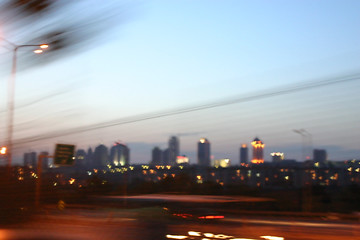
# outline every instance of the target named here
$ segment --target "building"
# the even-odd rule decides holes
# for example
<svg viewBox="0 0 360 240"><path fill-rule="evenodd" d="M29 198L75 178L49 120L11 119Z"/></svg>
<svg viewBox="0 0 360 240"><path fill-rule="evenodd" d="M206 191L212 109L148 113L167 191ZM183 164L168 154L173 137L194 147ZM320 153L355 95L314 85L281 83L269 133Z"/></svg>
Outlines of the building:
<svg viewBox="0 0 360 240"><path fill-rule="evenodd" d="M154 165L164 165L163 158L163 151L158 147L154 147L152 151L152 157L151 164Z"/></svg>
<svg viewBox="0 0 360 240"><path fill-rule="evenodd" d="M208 167L211 165L211 161L210 146L210 142L205 138L201 138L198 143L198 165Z"/></svg>
<svg viewBox="0 0 360 240"><path fill-rule="evenodd" d="M48 158L49 154L49 153L45 151L44 151L40 153L42 164L42 169L45 170L49 168L50 167L49 156Z"/></svg>
<svg viewBox="0 0 360 240"><path fill-rule="evenodd" d="M327 160L327 154L326 150L320 149L314 149L313 152L313 158L314 162L325 163Z"/></svg>
<svg viewBox="0 0 360 240"><path fill-rule="evenodd" d="M244 166L244 165L248 164L248 148L246 144L242 144L240 150L240 165Z"/></svg>
<svg viewBox="0 0 360 240"><path fill-rule="evenodd" d="M27 167L32 168L36 168L37 162L37 153L35 152L28 152L30 153L25 153L24 156L24 166Z"/></svg>
<svg viewBox="0 0 360 240"><path fill-rule="evenodd" d="M110 164L114 166L128 166L130 163L130 151L128 147L124 144L119 142L115 142L113 146L111 147L110 152Z"/></svg>
<svg viewBox="0 0 360 240"><path fill-rule="evenodd" d="M180 150L179 149L179 141L177 137L173 136L172 136L169 141L169 149L168 147L169 153L169 160L168 164L172 166L176 165L176 160L179 155Z"/></svg>
<svg viewBox="0 0 360 240"><path fill-rule="evenodd" d="M251 163L255 164L259 164L264 163L264 149L265 145L260 139L256 137L251 144L253 147L253 157L251 161Z"/></svg>
<svg viewBox="0 0 360 240"><path fill-rule="evenodd" d="M178 165L190 164L189 163L189 159L188 157L184 155L185 156L178 156L176 162Z"/></svg>
<svg viewBox="0 0 360 240"><path fill-rule="evenodd" d="M93 158L93 152L91 147L89 147L86 155L85 164L87 167L91 167L92 166Z"/></svg>
<svg viewBox="0 0 360 240"><path fill-rule="evenodd" d="M168 148L164 150L162 154L162 165L169 165L169 150Z"/></svg>
<svg viewBox="0 0 360 240"><path fill-rule="evenodd" d="M109 163L108 158L108 149L105 145L101 144L102 145L99 145L95 148L92 161L91 167L97 168L101 168L106 167Z"/></svg>
<svg viewBox="0 0 360 240"><path fill-rule="evenodd" d="M79 149L76 151L75 158L75 166L80 167L84 167L86 164L86 154L85 150L81 149Z"/></svg>
<svg viewBox="0 0 360 240"><path fill-rule="evenodd" d="M273 163L277 163L283 161L284 159L284 153L278 152L274 152L270 154L272 157L272 161Z"/></svg>

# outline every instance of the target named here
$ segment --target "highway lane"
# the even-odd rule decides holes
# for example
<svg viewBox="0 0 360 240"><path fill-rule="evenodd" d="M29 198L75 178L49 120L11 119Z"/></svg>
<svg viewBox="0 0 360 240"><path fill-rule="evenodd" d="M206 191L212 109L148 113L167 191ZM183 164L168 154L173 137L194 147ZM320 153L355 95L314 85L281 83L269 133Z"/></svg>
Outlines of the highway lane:
<svg viewBox="0 0 360 240"><path fill-rule="evenodd" d="M332 223L324 221L320 222L285 220L255 218L248 219L243 217L239 218L234 217L219 221L213 222L193 221L181 220L169 218L161 213L160 209L156 208L140 209L125 210L113 209L80 210L50 211L37 217L32 221L23 224L0 230L0 239L113 239L171 239L172 236L182 236L186 239L266 239L262 236L275 236L279 239L296 240L348 239L355 240L360 240L360 230L358 222L349 224L344 222ZM199 236L191 236L188 232L198 233Z"/></svg>

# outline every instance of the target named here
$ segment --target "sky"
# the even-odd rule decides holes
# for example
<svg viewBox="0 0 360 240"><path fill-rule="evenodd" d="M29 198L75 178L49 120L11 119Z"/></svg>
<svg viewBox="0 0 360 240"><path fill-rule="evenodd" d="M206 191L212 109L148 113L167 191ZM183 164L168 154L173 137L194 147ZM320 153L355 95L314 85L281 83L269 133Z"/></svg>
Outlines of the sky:
<svg viewBox="0 0 360 240"><path fill-rule="evenodd" d="M359 1L259 1L218 1L208 0L148 1L125 1L116 17L109 24L109 31L99 36L96 42L83 46L81 50L53 62L17 72L16 82L14 142L40 136L53 136L40 141L29 141L15 145L16 162L22 163L22 154L26 151L53 151L56 143L75 144L78 149L92 147L102 143L110 147L114 141L124 141L131 148L131 163L148 163L151 159L151 149L156 146L166 149L170 136L175 135L180 138L180 153L189 156L191 163L196 163L196 143L202 136L210 140L213 158L230 158L235 165L239 162L239 148L242 143L249 144L257 136L265 143L265 160L270 161L270 153L274 151L284 152L286 158L301 160L303 145L307 155L311 156L311 148L326 149L330 160L343 160L360 157L360 114L358 110L360 80L360 28ZM6 137L6 114L7 82L10 71L11 51L2 47L0 58L2 65L0 80L0 139L4 144ZM243 97L253 97L249 100L212 108L148 120L124 123L125 119L138 120L158 112L170 112L180 108L189 108ZM310 88L305 90L270 96L263 95L295 88L303 84L345 79L354 75L354 80ZM109 122L115 123L110 127L84 131L75 134L62 136L58 133L104 124ZM93 11L97 6L89 1L82 12ZM303 137L295 133L293 129L305 129L309 135ZM21 38L11 35L11 41L21 42ZM19 69L23 62L19 59Z"/></svg>

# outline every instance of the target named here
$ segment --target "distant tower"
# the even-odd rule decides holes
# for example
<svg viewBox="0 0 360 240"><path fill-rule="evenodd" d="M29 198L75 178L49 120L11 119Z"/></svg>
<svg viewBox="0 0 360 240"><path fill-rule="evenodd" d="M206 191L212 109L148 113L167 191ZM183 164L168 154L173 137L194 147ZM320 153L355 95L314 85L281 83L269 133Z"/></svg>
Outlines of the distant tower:
<svg viewBox="0 0 360 240"><path fill-rule="evenodd" d="M264 163L264 154L263 152L265 144L263 144L263 143L260 139L256 137L251 144L253 147L253 157L251 161L251 163L255 164L259 164Z"/></svg>
<svg viewBox="0 0 360 240"><path fill-rule="evenodd" d="M45 151L42 152L40 154L42 157L43 155L42 160L42 169L44 170L48 169L50 165L49 160L49 158L44 156L49 156L49 153Z"/></svg>
<svg viewBox="0 0 360 240"><path fill-rule="evenodd" d="M272 157L272 162L275 163L282 162L280 161L284 160L284 153L280 152L274 152L270 154Z"/></svg>
<svg viewBox="0 0 360 240"><path fill-rule="evenodd" d="M173 136L172 136L169 141L169 162L168 164L173 166L176 165L176 161L178 155L179 157L179 141L177 137Z"/></svg>
<svg viewBox="0 0 360 240"><path fill-rule="evenodd" d="M130 161L130 151L128 147L124 144L119 142L115 142L110 151L110 164L111 164L115 166L125 166L129 165Z"/></svg>
<svg viewBox="0 0 360 240"><path fill-rule="evenodd" d="M84 167L86 164L86 155L87 155L85 151L86 150L80 149L79 148L76 152L75 159L75 166L80 167Z"/></svg>
<svg viewBox="0 0 360 240"><path fill-rule="evenodd" d="M152 151L152 157L151 164L156 165L164 165L163 158L163 151L158 147L154 147Z"/></svg>
<svg viewBox="0 0 360 240"><path fill-rule="evenodd" d="M327 161L327 154L326 150L322 149L314 149L313 152L313 159L315 162L324 163Z"/></svg>
<svg viewBox="0 0 360 240"><path fill-rule="evenodd" d="M205 138L201 138L198 143L198 165L203 166L209 167L211 163L210 158L210 142Z"/></svg>
<svg viewBox="0 0 360 240"><path fill-rule="evenodd" d="M97 146L94 151L92 162L92 167L98 168L102 168L106 166L109 162L108 161L108 149L105 145L101 144L102 145Z"/></svg>
<svg viewBox="0 0 360 240"><path fill-rule="evenodd" d="M240 150L240 165L244 165L248 163L248 148L246 144L242 144Z"/></svg>
<svg viewBox="0 0 360 240"><path fill-rule="evenodd" d="M31 152L29 153L25 153L24 156L24 166L27 167L32 168L36 168L37 162L37 153L35 152Z"/></svg>
<svg viewBox="0 0 360 240"><path fill-rule="evenodd" d="M86 155L85 164L87 168L91 168L93 160L93 152L91 147L89 147Z"/></svg>
<svg viewBox="0 0 360 240"><path fill-rule="evenodd" d="M169 150L168 148L164 150L162 154L162 165L169 165Z"/></svg>

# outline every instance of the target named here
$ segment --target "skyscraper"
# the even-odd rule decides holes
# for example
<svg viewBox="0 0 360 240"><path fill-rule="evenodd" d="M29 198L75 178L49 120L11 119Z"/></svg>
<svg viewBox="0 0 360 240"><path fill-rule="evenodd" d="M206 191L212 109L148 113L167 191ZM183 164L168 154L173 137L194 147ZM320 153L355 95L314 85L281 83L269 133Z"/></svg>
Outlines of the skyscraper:
<svg viewBox="0 0 360 240"><path fill-rule="evenodd" d="M162 156L162 164L165 165L169 165L169 150L168 148L164 150Z"/></svg>
<svg viewBox="0 0 360 240"><path fill-rule="evenodd" d="M85 164L87 168L91 168L93 160L93 152L91 147L89 147L87 152L86 157Z"/></svg>
<svg viewBox="0 0 360 240"><path fill-rule="evenodd" d="M256 137L251 144L253 147L253 157L251 161L251 163L255 164L259 164L264 163L264 154L263 152L265 144L258 138Z"/></svg>
<svg viewBox="0 0 360 240"><path fill-rule="evenodd" d="M209 167L211 163L210 156L210 142L205 138L201 138L198 143L198 165L203 166Z"/></svg>
<svg viewBox="0 0 360 240"><path fill-rule="evenodd" d="M242 144L240 150L240 165L244 165L248 163L248 148L246 144Z"/></svg>
<svg viewBox="0 0 360 240"><path fill-rule="evenodd" d="M326 150L322 149L314 149L313 152L313 159L315 162L324 163L327 161L327 154Z"/></svg>
<svg viewBox="0 0 360 240"><path fill-rule="evenodd" d="M28 152L30 153L25 153L24 156L24 166L27 167L32 168L36 168L37 162L37 153L35 152Z"/></svg>
<svg viewBox="0 0 360 240"><path fill-rule="evenodd" d="M280 161L284 160L284 153L280 152L274 152L270 154L272 157L272 162L275 163L282 162Z"/></svg>
<svg viewBox="0 0 360 240"><path fill-rule="evenodd" d="M42 159L41 162L42 160L42 169L44 170L48 169L50 165L49 160L50 159L46 156L49 156L49 153L45 151L44 151L40 153L40 155Z"/></svg>
<svg viewBox="0 0 360 240"><path fill-rule="evenodd" d="M76 151L75 158L75 166L79 167L83 167L87 164L85 162L86 158L86 154L85 150L81 149L79 149Z"/></svg>
<svg viewBox="0 0 360 240"><path fill-rule="evenodd" d="M152 151L152 157L151 164L156 165L164 165L163 158L163 151L158 147L154 147Z"/></svg>
<svg viewBox="0 0 360 240"><path fill-rule="evenodd" d="M169 141L169 149L168 147L169 153L169 162L168 164L172 166L176 165L176 160L178 155L179 157L179 141L177 137L173 136L172 136Z"/></svg>
<svg viewBox="0 0 360 240"><path fill-rule="evenodd" d="M116 166L125 166L129 165L130 161L130 151L128 147L124 144L119 142L115 142L110 151L110 164Z"/></svg>
<svg viewBox="0 0 360 240"><path fill-rule="evenodd" d="M93 156L92 167L97 168L102 168L106 166L109 162L108 161L108 149L105 145L101 144L95 148Z"/></svg>

